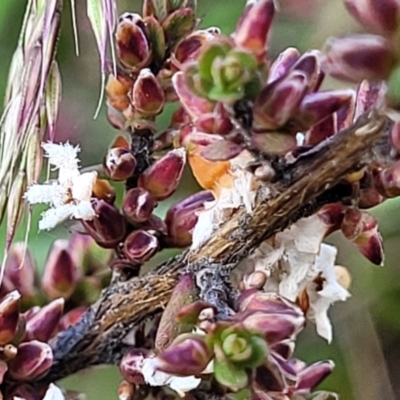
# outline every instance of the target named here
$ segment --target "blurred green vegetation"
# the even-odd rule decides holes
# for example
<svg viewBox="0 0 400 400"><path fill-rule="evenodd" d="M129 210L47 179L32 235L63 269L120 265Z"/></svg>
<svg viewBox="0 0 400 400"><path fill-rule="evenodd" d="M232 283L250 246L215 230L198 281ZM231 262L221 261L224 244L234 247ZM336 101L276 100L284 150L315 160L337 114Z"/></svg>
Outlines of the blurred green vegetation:
<svg viewBox="0 0 400 400"><path fill-rule="evenodd" d="M345 303L336 305L331 311L334 327L334 341L330 345L316 335L313 326L309 326L299 337L296 355L309 362L327 358L333 359L337 366L333 374L323 383L323 388L339 392L342 400L390 400L400 398L400 348L398 344L400 340L400 273L398 252L400 247L400 200L391 200L373 211L379 220L387 255L385 268L378 268L368 264L355 250L338 235L334 235L329 239L339 247L339 263L348 267L353 275L352 298ZM63 82L63 96L56 140L61 141L69 140L74 144L79 143L82 148L82 166L101 162L104 153L116 132L106 121L104 106L97 120L93 119L98 99L100 86L99 61L94 39L86 16L85 1L77 1L77 9L80 51L79 58L75 55L69 2L66 0L62 24L62 35L59 43L58 54ZM294 46L303 51L310 47L321 48L327 37L354 32L358 29L344 12L341 0L298 0L303 8L300 16L285 11L285 5L295 4L296 0L281 0L282 10L275 23L270 50L271 58L287 46ZM0 93L4 93L8 67L16 45L26 0L1 0L0 5L0 33L2 40L0 48ZM63 381L65 387L87 393L87 400L115 399L119 376L116 368L100 367L90 371L82 372ZM199 0L199 15L203 21L202 26L219 26L226 34L232 31L246 0ZM41 209L35 209L29 241L40 267L44 263L50 244L54 239L69 235L62 227L50 232L37 234L37 219ZM140 10L140 0L117 0L119 12ZM197 189L189 175L181 186L179 197ZM25 230L21 229L16 236L19 241L24 238ZM159 127L166 126L168 118L160 118ZM0 230L0 244L4 241L4 225ZM0 245L0 259L3 251ZM165 207L158 212L165 212Z"/></svg>

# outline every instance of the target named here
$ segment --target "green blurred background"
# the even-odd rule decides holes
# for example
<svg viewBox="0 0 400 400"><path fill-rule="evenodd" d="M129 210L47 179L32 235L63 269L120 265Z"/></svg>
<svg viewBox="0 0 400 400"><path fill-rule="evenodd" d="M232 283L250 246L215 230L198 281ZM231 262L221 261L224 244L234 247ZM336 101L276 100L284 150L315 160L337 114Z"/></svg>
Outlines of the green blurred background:
<svg viewBox="0 0 400 400"><path fill-rule="evenodd" d="M398 252L400 248L400 200L391 200L373 211L378 218L385 242L386 260L384 269L372 266L337 234L328 239L339 247L339 263L348 267L353 275L352 296L346 303L339 303L332 308L331 314L334 325L334 339L332 344L328 344L316 335L313 326L309 326L299 337L296 355L309 362L327 358L334 360L336 368L332 376L324 382L323 388L339 392L342 400L391 400L400 399L400 273ZM89 22L86 17L85 0L76 1L78 21L80 56L75 55L69 1L65 0L65 11L63 15L61 40L59 44L58 55L63 82L63 95L56 140L81 144L83 165L100 163L104 153L116 132L106 121L104 106L97 120L93 120L99 94L100 80L98 55ZM294 46L303 51L311 47L322 48L327 37L355 32L360 30L345 13L341 0L280 0L281 11L275 22L271 43L270 53L272 58L287 46ZM1 0L0 5L0 93L4 93L9 64L16 44L25 6L27 0ZM88 400L117 399L116 388L119 381L118 369L101 367L69 378L62 383L65 387L85 392ZM203 21L202 26L219 26L224 33L231 33L246 0L198 0L199 15ZM29 242L39 266L43 265L51 242L57 238L67 236L68 232L62 228L49 232L38 234L36 221L40 209L35 211ZM117 0L119 13L140 10L141 0ZM188 173L188 179L183 183L177 196L182 196L197 189ZM159 128L166 127L167 118L160 118ZM4 225L0 230L0 242L4 242ZM25 232L20 229L16 239L23 239ZM339 86L339 82L327 81L327 85ZM165 207L159 210L161 214L165 211Z"/></svg>

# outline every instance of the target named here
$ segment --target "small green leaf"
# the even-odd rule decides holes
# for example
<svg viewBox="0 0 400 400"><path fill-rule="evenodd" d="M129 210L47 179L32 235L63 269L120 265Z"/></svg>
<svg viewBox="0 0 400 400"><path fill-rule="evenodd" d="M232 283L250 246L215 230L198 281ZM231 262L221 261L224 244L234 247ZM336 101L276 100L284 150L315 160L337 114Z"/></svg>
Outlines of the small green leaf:
<svg viewBox="0 0 400 400"><path fill-rule="evenodd" d="M230 388L231 390L236 391L240 390L247 386L248 382L248 377L247 372L243 369L238 367L231 363L227 361L223 362L216 360L214 362L214 373L215 377L219 383Z"/></svg>

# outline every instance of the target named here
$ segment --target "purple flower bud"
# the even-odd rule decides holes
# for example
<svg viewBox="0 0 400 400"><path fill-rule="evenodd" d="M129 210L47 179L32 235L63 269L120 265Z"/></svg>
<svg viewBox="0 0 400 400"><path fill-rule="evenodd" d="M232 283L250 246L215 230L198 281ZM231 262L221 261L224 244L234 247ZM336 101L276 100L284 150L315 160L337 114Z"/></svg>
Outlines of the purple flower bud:
<svg viewBox="0 0 400 400"><path fill-rule="evenodd" d="M336 133L336 114L331 114L320 122L312 126L305 136L304 143L305 145L314 146L328 138L332 136Z"/></svg>
<svg viewBox="0 0 400 400"><path fill-rule="evenodd" d="M263 335L268 344L274 344L286 340L295 338L299 332L303 329L305 322L304 316L293 312L283 313L270 313L262 311L250 311L241 318L243 318L242 323L245 328L249 330Z"/></svg>
<svg viewBox="0 0 400 400"><path fill-rule="evenodd" d="M15 290L8 294L0 300L0 345L4 345L12 341L17 331L19 319L19 315L20 301L21 295Z"/></svg>
<svg viewBox="0 0 400 400"><path fill-rule="evenodd" d="M387 168L380 170L374 172L373 176L374 186L377 191L383 196L389 198L396 197L400 195L400 162L396 162L395 164Z"/></svg>
<svg viewBox="0 0 400 400"><path fill-rule="evenodd" d="M316 50L311 50L302 55L293 66L294 70L302 72L306 75L309 89L310 93L311 92L317 91L323 80L323 73L321 70L321 61L322 57L320 52Z"/></svg>
<svg viewBox="0 0 400 400"><path fill-rule="evenodd" d="M120 363L119 367L121 374L125 380L131 383L136 385L140 385L145 383L144 378L142 374L142 369L144 360L148 352L147 350L139 349L133 349L125 353Z"/></svg>
<svg viewBox="0 0 400 400"><path fill-rule="evenodd" d="M267 49L267 42L275 11L274 0L259 0L258 2L249 4L245 9L244 13L239 21L234 34L234 40L236 44L249 50L260 57L264 56Z"/></svg>
<svg viewBox="0 0 400 400"><path fill-rule="evenodd" d="M43 342L47 342L55 332L63 312L64 306L64 298L59 298L44 306L36 313L30 318L27 318L26 327L26 333L24 341L29 340L35 339Z"/></svg>
<svg viewBox="0 0 400 400"><path fill-rule="evenodd" d="M131 261L136 264L141 264L147 261L155 254L158 249L158 239L153 235L143 230L137 230L129 234L125 240L124 245L124 253L127 258Z"/></svg>
<svg viewBox="0 0 400 400"><path fill-rule="evenodd" d="M353 243L356 247L368 260L377 265L382 265L384 260L383 241L378 229L378 224L375 218L370 214L364 211L363 212L358 209L352 208L348 208L345 212L341 227L342 232L347 239Z"/></svg>
<svg viewBox="0 0 400 400"><path fill-rule="evenodd" d="M9 364L9 370L10 374L15 380L26 381L32 380L42 375L51 367L53 360L53 355L51 347L48 344L35 340L29 342L25 342L19 345L17 355Z"/></svg>
<svg viewBox="0 0 400 400"><path fill-rule="evenodd" d="M163 235L167 235L167 226L163 219L154 214L152 214L148 219L148 220L141 224L140 225L141 228L148 231L153 231L161 233Z"/></svg>
<svg viewBox="0 0 400 400"><path fill-rule="evenodd" d="M182 106L187 113L192 119L196 119L206 113L210 113L214 111L215 103L209 100L199 96L194 93L193 84L189 77L182 72L178 72L173 75L172 82L175 90L178 96L180 102Z"/></svg>
<svg viewBox="0 0 400 400"><path fill-rule="evenodd" d="M272 82L277 80L287 74L295 63L299 59L300 55L299 51L295 48L289 47L279 54L272 64L269 70L268 83L272 83Z"/></svg>
<svg viewBox="0 0 400 400"><path fill-rule="evenodd" d="M99 246L106 248L112 248L124 239L126 232L126 222L123 216L119 212L117 208L109 204L103 200L95 200L92 202L96 215L91 221L82 221L83 224L87 231Z"/></svg>
<svg viewBox="0 0 400 400"><path fill-rule="evenodd" d="M214 197L210 191L202 191L191 196L170 207L170 208L167 212L165 220L168 230L168 245L175 247L185 247L190 245L192 240L192 232L198 220L197 212L198 212L204 209L204 203L209 202L214 200Z"/></svg>
<svg viewBox="0 0 400 400"><path fill-rule="evenodd" d="M59 322L59 330L61 331L65 330L71 326L75 325L81 318L85 313L89 307L83 306L72 309L72 310L69 311L61 317L60 321Z"/></svg>
<svg viewBox="0 0 400 400"><path fill-rule="evenodd" d="M53 299L60 297L69 298L75 289L79 276L78 270L71 253L69 241L60 239L55 241L50 251L46 262L42 279L42 289L48 298Z"/></svg>
<svg viewBox="0 0 400 400"><path fill-rule="evenodd" d="M178 336L170 346L159 354L156 358L156 369L175 375L188 376L201 374L205 369L213 357L213 353L212 351L205 342L205 337L200 335L190 334L183 334Z"/></svg>
<svg viewBox="0 0 400 400"><path fill-rule="evenodd" d="M398 27L400 4L399 0L343 0L347 9L360 24L367 29L379 34L388 35L395 33Z"/></svg>
<svg viewBox="0 0 400 400"><path fill-rule="evenodd" d="M138 187L129 190L126 194L124 198L122 209L125 216L133 223L141 223L147 221L152 213L155 206L155 201L149 192L142 188Z"/></svg>
<svg viewBox="0 0 400 400"><path fill-rule="evenodd" d="M354 94L352 90L340 90L335 91L329 91L312 93L305 96L301 103L298 118L296 118L305 129L319 123L352 101Z"/></svg>
<svg viewBox="0 0 400 400"><path fill-rule="evenodd" d="M324 380L327 376L331 374L335 365L332 361L322 361L313 364L302 369L297 373L298 381L296 385L296 393L309 393Z"/></svg>
<svg viewBox="0 0 400 400"><path fill-rule="evenodd" d="M274 130L283 126L290 118L294 116L306 92L308 85L307 79L305 74L299 71L293 71L288 75L267 85L260 93L255 101L253 115L257 127L268 130Z"/></svg>
<svg viewBox="0 0 400 400"><path fill-rule="evenodd" d="M163 89L152 72L147 68L141 70L138 77L136 79L131 94L132 103L136 112L145 117L155 116L162 112L164 106L165 100L164 90Z"/></svg>
<svg viewBox="0 0 400 400"><path fill-rule="evenodd" d="M225 161L230 160L238 156L244 149L244 145L235 143L231 141L227 140L217 140L205 147L201 150L200 155L204 158L210 161Z"/></svg>
<svg viewBox="0 0 400 400"><path fill-rule="evenodd" d="M338 39L332 39L329 41L325 59L323 63L323 71L336 78L353 82L359 82L365 79L374 81L381 80L388 78L396 62L396 57L395 52L390 42L383 37L372 35L356 35Z"/></svg>
<svg viewBox="0 0 400 400"><path fill-rule="evenodd" d="M202 132L213 134L221 135L223 136L228 134L233 131L234 126L232 121L231 116L222 103L217 103L213 113L204 114L194 121L195 126Z"/></svg>
<svg viewBox="0 0 400 400"><path fill-rule="evenodd" d="M35 262L31 253L26 244L22 242L19 242L12 245L9 251L4 271L4 279L10 282L12 288L16 288L22 297L29 298L35 295L34 281L35 277Z"/></svg>
<svg viewBox="0 0 400 400"><path fill-rule="evenodd" d="M130 13L125 13L120 17L116 32L116 46L118 58L122 65L126 68L136 71L148 65L152 59L151 51L144 22L138 14Z"/></svg>
<svg viewBox="0 0 400 400"><path fill-rule="evenodd" d="M123 148L117 147L109 149L106 155L103 164L103 168L105 173L112 179L116 181L125 180L132 176L132 175L135 170L137 162L134 156L130 150Z"/></svg>
<svg viewBox="0 0 400 400"><path fill-rule="evenodd" d="M170 151L145 170L139 178L138 185L151 193L156 200L163 200L171 196L175 191L179 184L186 162L186 153L184 149L179 148Z"/></svg>
<svg viewBox="0 0 400 400"><path fill-rule="evenodd" d="M173 52L171 58L171 62L174 68L181 70L184 64L189 62L196 61L200 49L204 43L213 39L216 35L208 30L197 30L184 38L178 43Z"/></svg>

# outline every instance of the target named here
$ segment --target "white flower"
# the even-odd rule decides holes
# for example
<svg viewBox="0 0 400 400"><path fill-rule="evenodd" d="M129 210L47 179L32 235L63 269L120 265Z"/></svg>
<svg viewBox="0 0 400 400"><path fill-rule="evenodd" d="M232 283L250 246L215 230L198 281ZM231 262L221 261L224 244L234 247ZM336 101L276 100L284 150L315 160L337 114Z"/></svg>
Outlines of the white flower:
<svg viewBox="0 0 400 400"><path fill-rule="evenodd" d="M168 386L172 389L176 391L180 397L184 397L186 392L187 392L198 387L202 379L192 376L188 376L184 377L174 376L156 369L157 363L156 358L147 358L143 361L142 372L143 376L147 384L151 386Z"/></svg>
<svg viewBox="0 0 400 400"><path fill-rule="evenodd" d="M239 207L243 205L246 209L247 213L252 213L255 201L256 193L255 183L253 174L244 170L241 166L235 165L232 169L233 183L232 187L227 188L225 187L221 188L219 198L212 202L207 202L204 204L205 210L199 213L198 220L193 230L191 250L196 250L208 240L216 229L223 223L227 221Z"/></svg>
<svg viewBox="0 0 400 400"><path fill-rule="evenodd" d="M42 213L42 218L39 222L39 230L49 230L70 218L90 220L95 216L90 200L92 194L92 190L97 178L97 172L79 173L79 160L77 155L80 150L78 146L75 147L68 143L62 144L57 144L48 142L42 144L45 154L54 170L58 170L58 176L56 182L49 182L42 184L35 184L29 187L25 195L25 199L31 204L35 204L42 203L49 204L51 208Z"/></svg>
<svg viewBox="0 0 400 400"><path fill-rule="evenodd" d="M254 270L264 270L268 277L264 290L274 292L294 302L305 290L308 295L310 306L306 317L316 324L317 333L330 342L332 338L332 327L327 314L330 307L335 301L344 301L350 296L349 292L337 282L334 268L337 249L322 242L329 228L317 214L301 219L287 229L276 234L274 238L263 243L253 255L245 260L242 268L247 274ZM321 282L319 286L316 282Z"/></svg>

